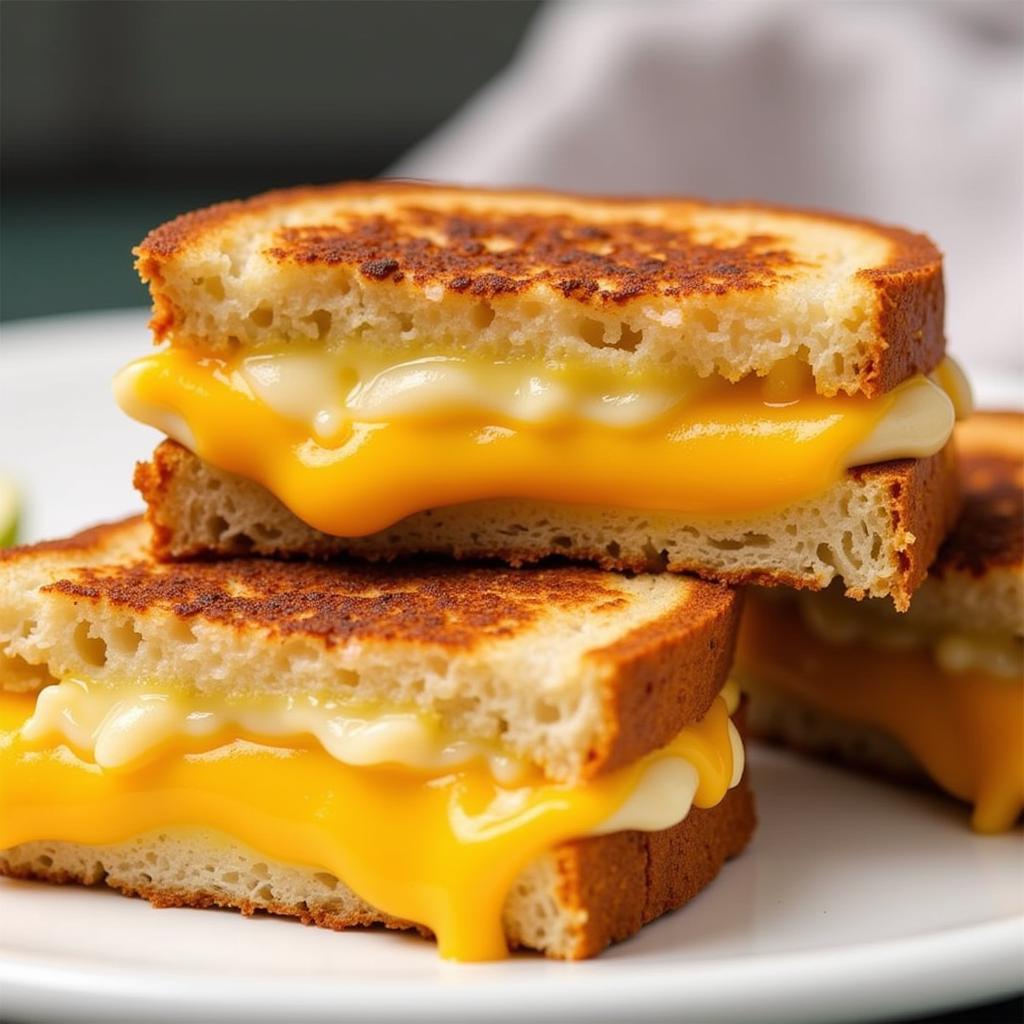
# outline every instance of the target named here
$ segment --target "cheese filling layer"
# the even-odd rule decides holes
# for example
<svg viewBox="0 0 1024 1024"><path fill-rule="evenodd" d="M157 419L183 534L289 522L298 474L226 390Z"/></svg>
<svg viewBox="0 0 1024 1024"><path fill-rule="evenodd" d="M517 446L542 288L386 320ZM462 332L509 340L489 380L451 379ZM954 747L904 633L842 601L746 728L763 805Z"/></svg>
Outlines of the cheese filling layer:
<svg viewBox="0 0 1024 1024"><path fill-rule="evenodd" d="M826 633L821 623L811 626L796 604L751 592L747 597L735 661L737 679L756 701L758 693L767 690L788 695L828 715L882 731L900 743L942 789L974 806L972 826L983 833L1010 829L1024 809L1024 652L1020 639L1004 638L993 646L991 639L937 636L925 644L919 635L897 643L891 634L868 644L861 635Z"/></svg>
<svg viewBox="0 0 1024 1024"><path fill-rule="evenodd" d="M498 782L508 785L528 778L531 767L494 742L474 741L446 732L439 716L416 711L353 706L316 694L233 697L206 695L201 697L182 688L90 686L80 679L69 679L41 690L33 713L22 729L23 739L36 743L65 743L73 750L106 770L136 766L172 743L208 749L213 742L243 736L263 739L309 737L335 759L350 766L392 764L419 771L440 773L482 759Z"/></svg>
<svg viewBox="0 0 1024 1024"><path fill-rule="evenodd" d="M309 733L307 719L298 717L291 728L287 711L282 712L279 733L254 737L226 715L220 728L206 734L142 725L140 739L110 742L99 711L83 712L80 699L68 690L53 696L35 695L0 692L0 850L31 841L61 841L95 845L120 842L151 831L182 826L221 830L274 861L331 873L371 905L392 916L426 925L436 934L442 956L462 960L489 960L505 955L501 911L515 878L530 862L564 841L629 829L663 830L684 819L693 805L706 808L718 804L743 773L743 753L725 695L717 697L703 720L684 728L673 741L625 767L578 785L554 783L538 778L510 784L497 780L486 758L474 757L452 767L413 767L378 754L350 764ZM70 685L87 696L100 690L79 682L47 688L54 691ZM114 732L131 731L130 713ZM128 702L141 698L142 690L123 695Z"/></svg>
<svg viewBox="0 0 1024 1024"><path fill-rule="evenodd" d="M917 651L926 653L941 672L956 673L974 670L993 676L1016 680L1024 680L1024 639L1005 633L982 633L936 627L933 623L922 622L915 615L915 608L904 614L896 613L887 605L876 614L871 614L874 609L849 600L836 589L821 592L795 594L794 598L804 625L821 640L834 644L866 646L882 652ZM774 600L773 596L762 596L757 600Z"/></svg>
<svg viewBox="0 0 1024 1024"><path fill-rule="evenodd" d="M817 396L803 363L787 360L764 378L732 382L678 373L667 379L519 363L493 364L467 358L431 356L388 365L373 357L291 347L223 359L172 346L129 364L115 379L115 396L128 415L160 429L214 466L260 482L311 527L345 537L377 532L418 511L485 499L508 498L678 511L699 516L721 516L769 510L821 493L853 466L895 458L932 456L949 440L958 407L970 400L961 374L949 360L932 377L916 376L880 398Z"/></svg>

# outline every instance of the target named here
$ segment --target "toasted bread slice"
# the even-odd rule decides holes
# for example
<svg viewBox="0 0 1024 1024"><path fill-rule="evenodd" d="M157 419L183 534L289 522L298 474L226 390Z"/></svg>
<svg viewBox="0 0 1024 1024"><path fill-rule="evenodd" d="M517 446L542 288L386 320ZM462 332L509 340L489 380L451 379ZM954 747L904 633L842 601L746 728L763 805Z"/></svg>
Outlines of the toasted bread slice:
<svg viewBox="0 0 1024 1024"><path fill-rule="evenodd" d="M391 565L282 563L264 560L164 565L151 560L147 525L137 519L94 529L68 541L0 552L0 688L28 689L79 674L102 685L136 679L188 681L199 693L233 695L313 691L354 707L377 703L437 713L450 732L476 740L501 740L505 747L558 781L578 781L613 769L667 743L685 726L703 717L726 681L738 619L739 599L730 589L677 575L622 576L569 565L518 571L504 568L418 562Z"/></svg>
<svg viewBox="0 0 1024 1024"><path fill-rule="evenodd" d="M678 825L658 833L624 832L566 843L533 862L519 876L504 905L503 924L509 946L536 949L555 959L580 959L596 955L611 943L630 937L648 922L683 905L715 878L725 861L739 854L748 843L756 823L751 793L745 779L713 809L694 809ZM172 830L109 846L91 846L62 842L31 842L0 852L0 874L59 883L105 884L128 895L140 895L158 906L231 907L249 914L259 911L299 918L302 922L335 929L380 924L390 928L418 928L416 924L388 916L359 898L334 876L287 864L276 863L224 837L195 831Z"/></svg>
<svg viewBox="0 0 1024 1024"><path fill-rule="evenodd" d="M955 433L962 498L961 514L943 541L922 585L914 592L912 605L906 616L897 616L885 602L869 601L857 607L833 600L834 595L808 596L807 603L826 615L840 614L846 619L862 623L865 630L898 628L936 632L943 631L1024 636L1024 412L981 412L958 424Z"/></svg>
<svg viewBox="0 0 1024 1024"><path fill-rule="evenodd" d="M436 552L463 558L497 558L515 565L529 564L553 555L596 563L606 569L686 571L730 583L754 583L820 589L839 577L850 597L890 596L898 609L905 609L958 511L957 480L952 445L929 459L897 461L854 470L822 495L770 513L709 521L678 514L512 500L486 501L417 513L381 533L359 538L338 538L309 528L261 485L210 466L173 441L159 445L151 462L138 466L135 480L148 505L157 558L247 554L321 558L345 552L379 560L415 552Z"/></svg>
<svg viewBox="0 0 1024 1024"><path fill-rule="evenodd" d="M927 779L975 806L975 826L987 832L1009 828L1024 808L1024 461L1024 413L977 413L956 428L965 501L962 513L904 616L882 602L868 601L856 606L834 593L807 594L787 599L777 593L750 592L738 649L735 677L754 698L751 725L753 734L898 778Z"/></svg>
<svg viewBox="0 0 1024 1024"><path fill-rule="evenodd" d="M501 359L524 356L660 374L682 367L735 380L751 373L764 374L790 356L810 366L819 393L882 394L913 374L932 371L942 357L944 299L941 254L927 238L899 229L838 216L745 203L719 204L687 199L613 199L528 191L490 191L398 182L369 182L291 189L186 214L152 232L136 249L138 270L153 292L155 337L223 353L242 346L299 341L339 349L355 338L397 354L474 350Z"/></svg>
<svg viewBox="0 0 1024 1024"><path fill-rule="evenodd" d="M957 426L956 433L964 506L957 524L943 544L914 603L918 620L981 631L998 630L1024 637L1024 412L980 412Z"/></svg>
<svg viewBox="0 0 1024 1024"><path fill-rule="evenodd" d="M470 928L479 914L509 942L568 959L589 956L695 895L748 840L755 822L737 734L717 696L726 679L739 603L729 589L678 576L623 577L575 567L518 570L419 562L387 567L259 561L165 565L151 561L147 525L137 519L95 529L67 541L8 551L0 562L0 690L43 688L38 697L5 695L4 714L17 738L4 769L20 782L0 842L0 874L108 885L162 905L219 906L268 911L335 928L376 923L404 927ZM552 785L549 803L523 808L541 775L521 774L477 807L487 770L476 759L454 776L448 762L424 771L393 744L368 769L305 740L304 717L268 727L240 724L231 731L207 731L195 756L186 724L219 701L246 713L276 693L301 713L307 696L352 708L352 718L409 705L444 723L439 738L488 742L538 768ZM188 719L175 718L170 735L141 728L150 761L100 762L105 699L141 691L160 714L182 686ZM491 865L509 828L516 844L527 844L534 810L571 823L573 806L600 816L544 845L519 845L523 858ZM670 764L676 790L717 777L716 805L683 808L679 791L667 797L653 765ZM384 913L322 866L364 874L352 887L381 885L376 901L414 899L415 922ZM75 712L47 712L43 705L67 688L101 700L96 732ZM714 713L717 740L696 739L694 760L680 764L668 742ZM460 893L443 845L466 829L479 843L460 839L450 852L475 882ZM406 888L388 873L406 857L410 820L420 823ZM59 741L24 731L35 717L57 713ZM442 889L415 903L424 876ZM82 766L68 752L81 746L97 763ZM54 792L69 803L66 815L48 803ZM258 850L277 850L276 860L241 844L246 834ZM389 808L386 821L372 821L379 805ZM495 871L494 893L479 892ZM503 823L493 840L490 814ZM664 817L666 800L681 811ZM731 760L722 752L726 726Z"/></svg>

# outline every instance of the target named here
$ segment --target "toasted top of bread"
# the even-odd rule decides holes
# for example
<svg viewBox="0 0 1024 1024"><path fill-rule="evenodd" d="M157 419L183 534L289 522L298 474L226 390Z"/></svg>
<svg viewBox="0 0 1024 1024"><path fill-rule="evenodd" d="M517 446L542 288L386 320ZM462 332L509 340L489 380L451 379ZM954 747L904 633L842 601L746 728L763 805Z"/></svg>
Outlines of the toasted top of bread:
<svg viewBox="0 0 1024 1024"><path fill-rule="evenodd" d="M957 426L955 432L965 504L959 520L942 547L911 607L919 616L938 619L952 627L986 632L997 630L1024 636L1024 412L979 412Z"/></svg>
<svg viewBox="0 0 1024 1024"><path fill-rule="evenodd" d="M409 707L437 714L450 730L469 739L496 740L557 779L574 779L617 767L669 741L684 726L702 717L726 680L739 610L737 596L727 588L675 575L623 576L570 565L524 570L411 561L386 567L357 563L311 564L248 560L162 564L150 558L148 526L138 518L88 531L68 541L15 549L0 555L0 687L30 689L72 675L110 686L128 681L185 684L202 693L316 693L356 706Z"/></svg>
<svg viewBox="0 0 1024 1024"><path fill-rule="evenodd" d="M956 427L956 439L964 498L964 505L959 521L940 550L930 574L937 579L949 579L952 586L959 587L971 578L978 579L995 572L1010 571L1024 574L1024 412L979 412Z"/></svg>
<svg viewBox="0 0 1024 1024"><path fill-rule="evenodd" d="M339 348L358 336L361 343L418 353L471 349L493 355L572 359L661 374L679 368L736 379L794 357L810 365L819 393L882 394L910 375L934 369L944 352L942 256L928 238L900 229L833 215L749 204L717 204L691 199L598 198L533 191L492 191L387 181L297 188L218 205L179 217L152 232L136 250L140 275L152 286L155 337L225 352L234 346L303 341Z"/></svg>

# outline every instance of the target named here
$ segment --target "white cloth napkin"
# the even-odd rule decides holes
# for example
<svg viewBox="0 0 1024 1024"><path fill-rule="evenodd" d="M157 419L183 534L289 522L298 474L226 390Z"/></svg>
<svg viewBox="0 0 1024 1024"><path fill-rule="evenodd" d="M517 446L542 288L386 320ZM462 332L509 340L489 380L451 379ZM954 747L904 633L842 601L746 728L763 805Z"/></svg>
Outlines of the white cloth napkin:
<svg viewBox="0 0 1024 1024"><path fill-rule="evenodd" d="M926 231L946 253L947 330L951 351L969 367L1024 372L1024 4L985 2L643 2L567 3L542 9L513 63L448 122L391 169L392 174L478 184L526 184L607 193L654 192L755 199L835 209Z"/></svg>

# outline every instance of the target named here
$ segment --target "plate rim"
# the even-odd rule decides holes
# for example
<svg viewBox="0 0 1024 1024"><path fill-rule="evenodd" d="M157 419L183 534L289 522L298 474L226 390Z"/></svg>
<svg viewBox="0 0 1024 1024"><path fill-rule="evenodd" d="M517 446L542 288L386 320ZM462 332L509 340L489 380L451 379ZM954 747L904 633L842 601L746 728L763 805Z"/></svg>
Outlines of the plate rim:
<svg viewBox="0 0 1024 1024"><path fill-rule="evenodd" d="M698 942L677 951L671 943L630 951L628 942L608 957L565 965L525 954L495 965L450 964L435 957L429 944L419 942L412 977L387 968L366 981L346 963L345 937L310 929L312 940L340 942L321 968L290 959L293 969L260 976L244 961L219 969L216 942L201 963L180 965L163 954L139 964L123 949L112 958L88 942L54 951L39 928L31 945L18 948L13 935L0 942L0 988L22 1019L127 1020L236 1019L242 1011L250 1020L444 1020L452 1024L480 1020L521 1020L530 1013L542 1020L679 1020L823 1024L952 1010L1012 996L1021 989L1020 963L1024 962L1024 914L1014 902L993 905L983 914L913 923L912 930L876 941L861 930L857 940L833 932L816 948L812 917L793 947L761 952L763 941L706 952ZM126 935L141 914L155 915L151 906L101 889L75 889L85 900L71 906L73 919L94 919ZM48 885L0 879L0 903L9 885L23 913L41 914L40 920L59 920L60 892ZM865 794L869 781L833 766L808 764L791 752L758 745L755 759L765 768L841 774ZM179 909L179 923L164 930L171 941L202 941L203 913ZM389 960L387 936L355 931L355 964L363 963L371 943ZM1002 837L973 837L972 843L994 843L1015 856L1022 834L1018 830ZM257 921L247 942L259 943L260 924L304 932L294 921ZM910 800L906 789L880 780L876 785ZM924 802L951 812L956 810L936 794ZM147 943L159 943L161 926L149 924ZM970 835L963 821L956 820L956 836ZM228 914L235 929L242 924L239 914ZM884 877L874 876L873 890L884 885ZM642 1005L635 1003L635 991L644 992ZM37 898L51 901L38 910Z"/></svg>
<svg viewBox="0 0 1024 1024"><path fill-rule="evenodd" d="M483 1013L490 1019L521 1019L532 1014L550 1014L562 1020L613 1018L626 1013L635 1021L656 1020L668 1013L705 1020L728 1020L741 1013L747 1021L785 1019L794 1022L856 1019L866 1021L906 1010L922 1013L1011 996L1021 989L1020 962L1024 952L1024 918L1007 918L900 939L815 950L708 960L688 960L668 970L665 964L636 966L623 960L607 961L602 975L573 976L573 965L565 964L553 983L516 986L514 1011L494 1015L487 1010L504 1005L515 978L472 980L472 966L439 963L442 972L459 972L458 985L418 980L390 985L296 976L268 981L236 972L213 977L150 967L130 972L87 962L77 966L68 957L49 964L45 957L4 954L0 960L0 984L7 1013L27 1019L55 1014L72 1021L98 1015L123 1021L158 1009L160 1019L183 1019L198 1013L210 1020L232 1019L243 1010L251 1021L273 1020L285 1013L295 1022L319 1019L327 1012L336 1020L406 1021L411 1007L430 1008L420 1019L473 1020ZM637 1006L636 990L643 987L645 1004Z"/></svg>

